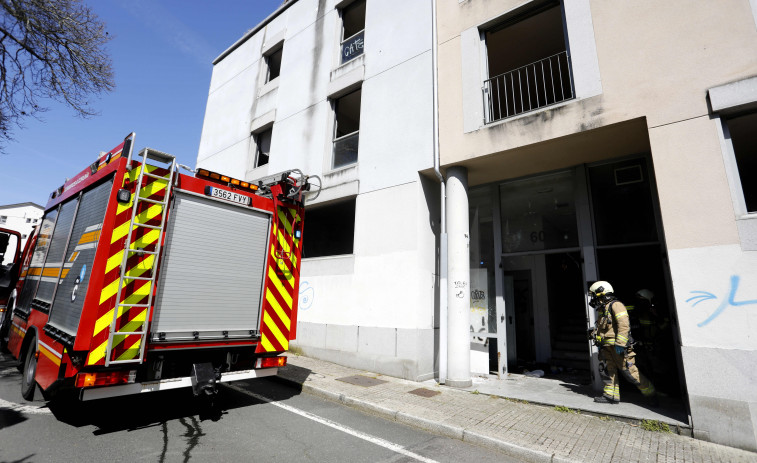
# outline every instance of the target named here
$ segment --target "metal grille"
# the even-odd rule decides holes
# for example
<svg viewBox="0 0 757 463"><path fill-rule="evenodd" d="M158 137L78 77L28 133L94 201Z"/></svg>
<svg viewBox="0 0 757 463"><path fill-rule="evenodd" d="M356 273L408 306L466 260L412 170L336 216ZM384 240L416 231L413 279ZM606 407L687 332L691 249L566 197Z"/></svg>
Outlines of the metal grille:
<svg viewBox="0 0 757 463"><path fill-rule="evenodd" d="M574 98L571 68L567 52L562 52L485 80L482 88L484 105L485 123L490 123Z"/></svg>

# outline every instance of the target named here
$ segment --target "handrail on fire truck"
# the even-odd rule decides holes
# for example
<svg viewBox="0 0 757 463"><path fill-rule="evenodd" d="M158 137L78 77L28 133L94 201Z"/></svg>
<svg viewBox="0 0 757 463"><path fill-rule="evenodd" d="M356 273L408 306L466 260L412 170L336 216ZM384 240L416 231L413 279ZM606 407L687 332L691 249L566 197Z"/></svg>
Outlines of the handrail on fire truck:
<svg viewBox="0 0 757 463"><path fill-rule="evenodd" d="M116 304L111 323L105 356L105 365L143 362L155 285L157 274L157 258L160 254L162 239L157 239L154 251L147 251L136 247L132 248L132 241L135 230L140 227L152 230L158 230L161 236L165 227L167 210L176 169L176 159L173 155L149 148L145 148L137 154L142 158L134 196L130 223L125 242L119 277ZM126 342L127 337L136 335L140 336L139 345L139 354L132 358L118 359L111 359L114 343L114 337L119 336L122 342ZM145 313L141 323L141 329L133 329L129 331L117 331L117 321L122 312L133 308L143 308ZM121 299L124 286L130 281L144 281L145 286L149 289L147 296L147 302L131 303ZM147 268L142 267L150 276L145 278L127 273L127 262L132 255L146 254L154 256ZM150 225L136 219L141 212L139 206L143 201L159 207L161 216L160 225ZM156 180L161 184L166 183L165 189L161 199L154 199L143 197L140 193L145 178ZM162 176L153 174L155 166L148 165L148 159L169 165L167 174ZM131 141L128 147L128 165L131 170L132 152L134 133L127 137ZM135 343L126 349L134 349Z"/></svg>

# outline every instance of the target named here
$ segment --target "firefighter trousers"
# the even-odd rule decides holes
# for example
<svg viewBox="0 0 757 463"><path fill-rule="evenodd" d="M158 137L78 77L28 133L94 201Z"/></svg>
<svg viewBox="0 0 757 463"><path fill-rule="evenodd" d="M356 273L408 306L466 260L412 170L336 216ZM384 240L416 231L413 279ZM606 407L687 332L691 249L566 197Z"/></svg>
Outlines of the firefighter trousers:
<svg viewBox="0 0 757 463"><path fill-rule="evenodd" d="M599 366L599 373L604 385L603 392L603 396L610 400L616 401L620 401L619 386L619 372L632 384L637 387L645 397L652 397L655 393L655 389L653 385L638 369L635 364L635 354L632 349L628 349L624 355L616 353L614 345L607 345L601 347L598 354Z"/></svg>

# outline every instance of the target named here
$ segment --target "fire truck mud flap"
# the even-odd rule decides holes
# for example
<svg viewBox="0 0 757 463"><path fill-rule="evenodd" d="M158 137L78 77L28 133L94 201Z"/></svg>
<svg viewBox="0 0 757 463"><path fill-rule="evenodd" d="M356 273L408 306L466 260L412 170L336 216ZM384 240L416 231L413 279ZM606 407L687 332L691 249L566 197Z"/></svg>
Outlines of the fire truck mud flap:
<svg viewBox="0 0 757 463"><path fill-rule="evenodd" d="M82 389L80 397L82 401L86 401L121 396L183 388L188 387L193 387L194 376L168 379L162 380L113 386L95 387ZM278 373L278 368L267 368L263 369L237 371L222 373L220 379L215 382L220 383L273 376Z"/></svg>

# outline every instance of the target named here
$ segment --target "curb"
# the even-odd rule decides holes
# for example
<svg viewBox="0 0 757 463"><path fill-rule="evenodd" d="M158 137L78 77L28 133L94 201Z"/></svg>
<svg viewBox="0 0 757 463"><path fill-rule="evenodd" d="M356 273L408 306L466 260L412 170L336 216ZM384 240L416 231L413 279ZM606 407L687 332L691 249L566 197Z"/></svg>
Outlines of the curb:
<svg viewBox="0 0 757 463"><path fill-rule="evenodd" d="M468 431L461 427L444 424L396 410L383 407L322 388L279 376L275 376L275 378L312 395L332 401L393 421L418 428L435 434L494 449L512 457L535 463L578 463L577 461L562 456L524 447L474 432Z"/></svg>

